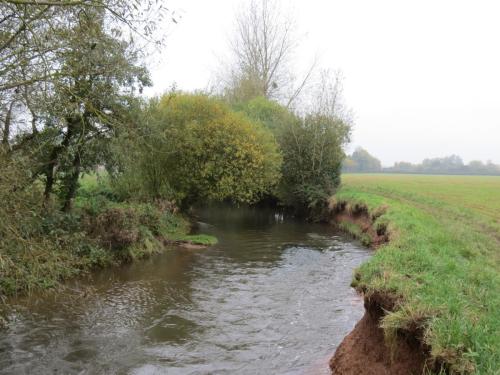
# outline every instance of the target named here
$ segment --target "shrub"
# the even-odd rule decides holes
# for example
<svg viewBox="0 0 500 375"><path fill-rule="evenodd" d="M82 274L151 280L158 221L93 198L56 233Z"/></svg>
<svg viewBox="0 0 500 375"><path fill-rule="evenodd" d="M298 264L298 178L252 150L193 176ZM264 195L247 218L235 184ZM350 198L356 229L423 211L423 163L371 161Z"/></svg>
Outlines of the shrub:
<svg viewBox="0 0 500 375"><path fill-rule="evenodd" d="M138 241L139 237L139 222L134 210L127 208L109 208L95 218L93 228L91 228L92 235L98 237L102 245L102 246L115 250L121 250Z"/></svg>
<svg viewBox="0 0 500 375"><path fill-rule="evenodd" d="M289 126L300 119L285 107L276 102L263 97L257 97L246 102L233 104L234 109L242 112L252 120L260 123L274 134L279 142L280 132L285 128Z"/></svg>
<svg viewBox="0 0 500 375"><path fill-rule="evenodd" d="M348 139L350 127L342 121L331 116L315 114L307 116L300 121L294 122L285 127L280 136L280 144L283 155L282 179L279 192L281 200L287 205L300 209L306 208L310 210L322 209L327 203L328 198L332 195L340 182L341 164L344 157L343 146Z"/></svg>
<svg viewBox="0 0 500 375"><path fill-rule="evenodd" d="M135 142L128 136L128 146L120 152L129 155L125 160L123 171L115 181L115 185L129 186L139 197L173 199L185 206L198 201L231 201L237 203L252 203L269 190L278 182L281 158L275 141L271 133L262 126L249 120L246 116L234 112L224 103L204 95L194 95L178 94L163 97L158 101L153 101L145 113L145 121L141 130L143 137L134 137L140 141ZM131 157L131 149L136 150Z"/></svg>
<svg viewBox="0 0 500 375"><path fill-rule="evenodd" d="M316 211L320 211L327 203L328 198L332 195L340 182L341 164L345 156L342 148L349 139L350 125L327 109L321 108L315 112L301 117L291 112L286 108L277 103L262 97L257 97L245 103L235 103L234 107L242 111L254 120L258 121L272 131L278 142L283 159L281 171L282 178L276 193L282 204L293 207L298 212L310 213Z"/></svg>

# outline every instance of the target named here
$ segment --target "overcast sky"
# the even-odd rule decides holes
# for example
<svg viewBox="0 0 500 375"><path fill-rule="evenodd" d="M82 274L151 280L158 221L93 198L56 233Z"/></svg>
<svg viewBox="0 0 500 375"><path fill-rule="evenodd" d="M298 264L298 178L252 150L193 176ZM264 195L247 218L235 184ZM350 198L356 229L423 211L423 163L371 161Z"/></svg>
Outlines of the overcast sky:
<svg viewBox="0 0 500 375"><path fill-rule="evenodd" d="M351 148L360 145L380 159L385 166L403 160L417 163L424 158L458 154L467 162L474 159L500 161L500 1L420 0L365 0L281 0L282 7L287 8L294 14L302 37L298 63L304 66L318 53L322 67L341 70L344 77L345 100L356 116ZM222 55L227 51L228 36L232 29L235 13L248 0L168 0L169 6L183 16L171 30L166 47L152 69L154 86L148 93L162 93L175 82L179 89L189 90L206 88Z"/></svg>

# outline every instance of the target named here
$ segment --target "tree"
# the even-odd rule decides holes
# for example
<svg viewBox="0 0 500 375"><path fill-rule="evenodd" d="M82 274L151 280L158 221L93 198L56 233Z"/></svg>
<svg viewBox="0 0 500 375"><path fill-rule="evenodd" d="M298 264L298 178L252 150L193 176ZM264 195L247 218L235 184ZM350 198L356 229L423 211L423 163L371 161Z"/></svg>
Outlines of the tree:
<svg viewBox="0 0 500 375"><path fill-rule="evenodd" d="M225 93L233 102L244 101L260 96L270 99L282 100L288 108L298 96L308 81L316 65L314 62L300 82L296 82L292 66L293 56L298 45L295 30L296 26L292 17L286 16L276 0L252 0L246 8L237 15L234 36L231 41L230 46L232 55L231 66L222 75Z"/></svg>
<svg viewBox="0 0 500 375"><path fill-rule="evenodd" d="M278 182L281 159L276 143L271 133L258 124L250 121L246 116L234 112L222 102L204 95L192 95L173 93L153 102L145 112L146 120L138 136L128 137L129 142L119 142L127 148L121 151L131 157L124 157L122 172L117 174L116 184L130 186L133 190L128 194L150 198L173 199L184 206L201 201L231 201L237 203L253 203L272 188ZM136 151L131 155L131 149Z"/></svg>
<svg viewBox="0 0 500 375"><path fill-rule="evenodd" d="M343 148L350 140L351 124L349 113L342 104L342 89L339 78L327 71L322 73L322 79L313 91L311 105L306 107L308 111L301 119L285 129L280 142L284 160L283 165L283 178L281 184L282 200L295 207L301 209L306 208L314 213L321 213L327 201L340 183L341 166L345 155Z"/></svg>
<svg viewBox="0 0 500 375"><path fill-rule="evenodd" d="M32 157L32 173L35 178L43 176L45 204L47 204L55 187L61 198L63 210L69 211L76 193L81 172L88 171L103 162L109 151L107 145L126 113L135 93L150 82L146 69L138 64L138 54L133 43L121 39L116 30L108 27L105 12L99 8L89 8L77 18L70 28L60 30L59 36L60 42L65 48L55 51L51 63L58 67L58 74L45 83L50 87L43 92L44 106L38 108L37 116L43 119L43 127L40 131L21 133L14 139L14 149Z"/></svg>
<svg viewBox="0 0 500 375"><path fill-rule="evenodd" d="M341 87L339 78L327 72L322 72L323 80L316 85L310 95L310 101L303 109L303 114L293 112L276 102L262 97L258 97L244 103L237 103L234 107L245 112L252 119L258 121L272 131L279 145L283 158L283 162L281 170L281 178L276 194L283 205L293 207L297 213L306 214L316 210L318 214L327 200L334 192L340 181L340 171L344 155L343 148L349 140L351 127L349 113L343 104Z"/></svg>
<svg viewBox="0 0 500 375"><path fill-rule="evenodd" d="M384 168L384 171L398 173L417 173L440 174L460 174L483 175L500 175L500 165L493 164L490 160L486 163L476 160L471 161L469 164L465 165L460 157L456 155L445 156L447 157L435 158L427 158L420 164L414 164L406 162L396 162L393 167Z"/></svg>
<svg viewBox="0 0 500 375"><path fill-rule="evenodd" d="M351 164L344 164L345 170L349 172L381 172L382 170L381 162L376 158L370 154L364 148L358 147L352 154L349 159Z"/></svg>
<svg viewBox="0 0 500 375"><path fill-rule="evenodd" d="M0 77L0 92L40 82L44 82L59 74L57 70L58 66L54 61L57 53L69 47L60 37L62 33L72 27L79 22L80 16L91 14L95 11L99 11L105 19L105 23L126 39L133 35L137 38L134 43L138 44L138 37L145 42L158 45L163 43L164 34L157 28L169 13L162 1L146 0L49 0L45 1L31 0L4 0L0 5L1 14L0 23L0 61L2 67ZM145 44L140 45L142 50Z"/></svg>
<svg viewBox="0 0 500 375"><path fill-rule="evenodd" d="M345 104L343 92L343 77L340 71L334 71L327 69L321 69L311 82L309 90L307 90L305 97L298 109L303 113L322 113L323 115L336 118L350 125L353 121L353 116L350 109Z"/></svg>
<svg viewBox="0 0 500 375"><path fill-rule="evenodd" d="M147 0L48 0L44 1L26 0L5 0L0 3L0 66L0 121L2 121L2 140L5 147L19 132L35 134L38 126L42 126L43 112L47 111L47 97L53 95L57 85L66 79L73 79L65 75L68 71L61 70L62 64L61 57L75 47L74 40L68 37L75 28L98 12L107 32L116 39L129 44L129 48L134 48L137 55L146 53L148 45L159 45L163 43L164 33L157 27L170 12L165 8L163 1ZM13 107L20 107L19 112L23 112L23 116L18 116L19 121L13 121ZM24 120L31 116L31 127L24 127ZM19 149L23 145L18 145L14 148Z"/></svg>
<svg viewBox="0 0 500 375"><path fill-rule="evenodd" d="M463 169L464 165L462 160L459 156L455 155L450 155L450 156L439 158L424 159L422 163L422 169L430 173L443 173L441 172L450 173L459 173Z"/></svg>
<svg viewBox="0 0 500 375"><path fill-rule="evenodd" d="M44 199L47 204L53 192L58 192L63 202L63 210L69 210L76 191L80 173L92 169L109 156L108 143L128 115L127 110L135 100L134 96L148 83L147 71L139 63L148 51L149 45L162 45L164 33L157 28L169 12L162 1L146 0L63 0L59 1L5 0L0 5L0 115L2 148L31 159L31 182L41 178L45 185Z"/></svg>
<svg viewBox="0 0 500 375"><path fill-rule="evenodd" d="M326 201L335 191L340 182L340 171L344 156L343 147L349 138L350 127L340 120L320 113L313 113L285 128L280 139L280 144L283 155L283 165L282 172L283 176L280 186L280 197L284 204L294 207L298 210L313 210L322 209Z"/></svg>

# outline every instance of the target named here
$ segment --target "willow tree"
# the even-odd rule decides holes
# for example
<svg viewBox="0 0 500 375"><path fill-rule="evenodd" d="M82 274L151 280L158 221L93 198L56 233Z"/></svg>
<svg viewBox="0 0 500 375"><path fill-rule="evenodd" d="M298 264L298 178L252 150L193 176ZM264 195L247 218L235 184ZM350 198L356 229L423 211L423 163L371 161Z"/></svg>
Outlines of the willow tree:
<svg viewBox="0 0 500 375"><path fill-rule="evenodd" d="M127 193L136 198L172 200L183 206L188 206L193 203L212 201L230 201L234 203L253 203L270 191L278 183L280 176L281 157L275 140L269 131L242 114L234 112L224 103L208 96L176 93L162 97L159 101L153 101L145 112L146 119L143 126L131 135L126 133L123 138L118 139L117 146L122 156L122 167L114 181L117 186L130 189Z"/></svg>

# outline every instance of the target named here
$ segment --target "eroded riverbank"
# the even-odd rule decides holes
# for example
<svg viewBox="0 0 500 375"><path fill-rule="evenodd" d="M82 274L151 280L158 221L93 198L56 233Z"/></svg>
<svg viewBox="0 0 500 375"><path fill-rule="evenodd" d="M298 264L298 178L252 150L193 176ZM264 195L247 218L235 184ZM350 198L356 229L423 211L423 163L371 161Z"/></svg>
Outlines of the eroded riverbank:
<svg viewBox="0 0 500 375"><path fill-rule="evenodd" d="M0 373L78 373L161 374L234 374L329 374L328 359L342 339L363 315L362 299L349 287L353 269L370 257L370 251L338 234L329 226L290 221L276 221L273 213L236 211L201 213L202 231L219 237L220 243L210 249L196 250L176 248L142 262L100 272L87 282L80 282L67 292L17 301L10 315L10 321L0 337Z"/></svg>
<svg viewBox="0 0 500 375"><path fill-rule="evenodd" d="M418 375L423 373L429 358L429 349L423 342L423 332L418 325L397 332L390 338L382 327L384 317L389 313L395 311L399 298L389 293L368 293L362 288L357 288L358 293L363 296L365 312L363 316L350 333L343 339L330 360L330 367L334 375L397 375L401 374ZM360 203L332 199L330 203L331 224L350 235L361 240L367 246L376 249L390 240L387 221L378 219L387 211L387 206L382 206L371 213L367 206ZM354 285L359 276L355 276Z"/></svg>
<svg viewBox="0 0 500 375"><path fill-rule="evenodd" d="M499 178L445 176L347 175L335 197L335 202L345 202L346 209L352 213L364 211L372 218L372 224L385 228L390 242L378 249L371 258L357 269L353 285L365 298L392 302L385 307L382 319L370 320L383 329L385 354L379 356L374 363L365 353L374 354L369 345L347 345L354 351L358 350L366 371L357 374L374 374L370 370L385 362L384 374L398 374L389 371L391 364L399 358L395 350L410 339L419 344L413 349L414 358L423 352L426 358L422 366L433 373L466 374L496 374L499 367L499 306L500 274L498 270L498 206ZM341 366L345 369L352 368L354 364L347 362ZM353 334L346 337L346 342L354 343ZM338 369L341 364L337 362L333 367Z"/></svg>

